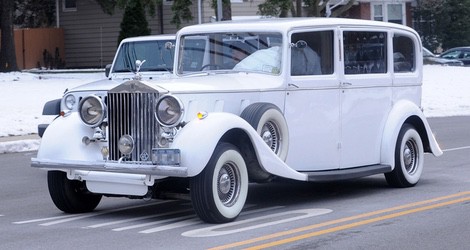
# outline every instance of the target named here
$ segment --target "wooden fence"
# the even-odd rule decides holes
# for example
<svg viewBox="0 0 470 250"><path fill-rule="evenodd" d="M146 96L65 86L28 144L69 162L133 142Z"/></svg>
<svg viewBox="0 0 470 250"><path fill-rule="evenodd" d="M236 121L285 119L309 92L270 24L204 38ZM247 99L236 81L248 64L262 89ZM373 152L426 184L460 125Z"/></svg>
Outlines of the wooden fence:
<svg viewBox="0 0 470 250"><path fill-rule="evenodd" d="M35 28L33 29L15 29L14 32L15 48L16 52L17 64L19 69L28 69L40 67L53 68L60 68L65 66L64 57L65 59L64 48L64 32L62 28Z"/></svg>

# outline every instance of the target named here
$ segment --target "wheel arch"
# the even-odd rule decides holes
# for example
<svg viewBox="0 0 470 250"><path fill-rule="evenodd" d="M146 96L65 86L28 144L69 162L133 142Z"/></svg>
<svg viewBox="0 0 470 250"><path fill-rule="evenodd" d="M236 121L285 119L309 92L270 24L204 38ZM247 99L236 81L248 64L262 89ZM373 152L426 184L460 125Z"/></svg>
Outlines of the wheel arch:
<svg viewBox="0 0 470 250"><path fill-rule="evenodd" d="M425 152L434 154L436 156L442 155L442 151L439 146L424 115L417 105L409 101L400 101L394 105L388 116L383 132L381 148L381 164L390 165L393 169L395 166L394 156L395 148L401 127L405 124L410 124L416 129L422 139Z"/></svg>
<svg viewBox="0 0 470 250"><path fill-rule="evenodd" d="M247 166L248 174L250 181L259 182L264 182L269 181L274 176L261 167L260 161L256 153L254 145L247 132L242 129L238 128L233 128L225 133L220 140L220 142L226 142L231 144L237 147L245 160Z"/></svg>
<svg viewBox="0 0 470 250"><path fill-rule="evenodd" d="M220 141L230 142L236 146L245 154L250 154L249 151L253 152L249 155L253 162L247 162L250 170L249 174L253 180L260 181L267 178L266 173L292 179L301 180L307 180L307 176L294 170L285 164L266 144L249 123L237 115L229 113L217 112L213 113L209 113L207 117L201 120L197 119L190 121L184 128L180 130L171 147L181 149L181 165L188 167L188 175L189 177L198 175L205 167L213 153L215 148ZM256 163L260 166L255 166Z"/></svg>

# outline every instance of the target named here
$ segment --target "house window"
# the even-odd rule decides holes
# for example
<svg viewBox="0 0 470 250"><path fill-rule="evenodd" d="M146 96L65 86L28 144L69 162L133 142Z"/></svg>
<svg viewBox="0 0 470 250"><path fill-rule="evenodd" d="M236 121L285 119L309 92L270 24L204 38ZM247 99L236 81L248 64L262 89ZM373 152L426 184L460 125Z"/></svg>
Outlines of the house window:
<svg viewBox="0 0 470 250"><path fill-rule="evenodd" d="M406 25L406 7L404 3L391 3L389 4L372 4L372 8L371 8L373 20L389 22Z"/></svg>
<svg viewBox="0 0 470 250"><path fill-rule="evenodd" d="M63 0L63 9L64 13L66 11L76 11L77 9L76 0Z"/></svg>
<svg viewBox="0 0 470 250"><path fill-rule="evenodd" d="M382 21L384 20L383 17L382 5L374 5L374 10L373 8L374 13L373 17L375 21Z"/></svg>

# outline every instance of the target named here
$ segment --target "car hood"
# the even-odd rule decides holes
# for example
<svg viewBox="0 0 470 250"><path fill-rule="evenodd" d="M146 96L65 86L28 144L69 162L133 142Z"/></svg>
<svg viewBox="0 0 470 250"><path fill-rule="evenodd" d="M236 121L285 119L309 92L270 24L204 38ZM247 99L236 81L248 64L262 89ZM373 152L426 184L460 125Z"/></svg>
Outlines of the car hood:
<svg viewBox="0 0 470 250"><path fill-rule="evenodd" d="M145 84L157 89L162 88L172 93L219 92L225 92L234 91L238 92L251 91L264 91L272 89L272 90L281 88L283 83L282 78L278 76L254 73L239 72L241 73L199 75L184 77L175 77L170 79L166 79L158 81L141 81Z"/></svg>
<svg viewBox="0 0 470 250"><path fill-rule="evenodd" d="M99 80L84 84L70 89L70 91L107 91L117 86L122 83L127 81L132 80L135 75L136 74L131 73L127 74L114 74L113 77ZM157 81L161 79L167 79L173 76L171 73L166 73L162 74L142 74L142 81Z"/></svg>
<svg viewBox="0 0 470 250"><path fill-rule="evenodd" d="M426 60L430 62L434 62L436 64L440 64L457 65L462 65L461 61L457 60L448 59L437 57L425 57L425 61Z"/></svg>

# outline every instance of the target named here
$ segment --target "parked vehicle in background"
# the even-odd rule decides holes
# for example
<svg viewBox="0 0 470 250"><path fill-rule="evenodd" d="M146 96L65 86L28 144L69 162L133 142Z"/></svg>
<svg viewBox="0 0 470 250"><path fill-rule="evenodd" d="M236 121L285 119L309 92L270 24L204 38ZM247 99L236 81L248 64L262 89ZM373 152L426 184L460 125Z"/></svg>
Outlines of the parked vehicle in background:
<svg viewBox="0 0 470 250"><path fill-rule="evenodd" d="M450 59L442 58L436 55L427 49L423 47L423 63L426 64L434 65L434 64L446 66L461 66L465 65L461 61L454 59Z"/></svg>
<svg viewBox="0 0 470 250"><path fill-rule="evenodd" d="M175 77L161 80L134 78L106 91L88 89L66 93L61 104L61 115L45 131L37 157L32 159L32 167L48 169L49 192L55 205L62 211L70 213L94 211L102 196L138 198L190 198L196 214L207 223L222 223L235 220L243 209L248 193L249 181L262 183L281 178L303 181L336 181L383 173L389 185L396 187L410 187L417 184L424 168L424 153L442 154L421 108L422 47L419 35L409 27L390 23L349 19L319 18L283 18L195 25L183 28L178 33L175 52Z"/></svg>
<svg viewBox="0 0 470 250"><path fill-rule="evenodd" d="M72 107L78 103L82 97L92 93L99 95L105 96L107 91L112 88L125 81L133 79L136 75L137 70L136 61L141 60L139 67L138 74L141 79L158 79L170 77L172 75L174 60L174 48L176 35L153 35L151 36L143 36L123 39L120 44L117 50L112 64L107 65L105 72L106 79L101 80L85 84L66 91L63 98L50 101L45 104L43 111L43 115L59 115L61 105L68 107ZM38 127L38 133L41 138L49 124L40 124Z"/></svg>
<svg viewBox="0 0 470 250"><path fill-rule="evenodd" d="M439 58L450 59L454 60L458 60L462 62L465 66L470 66L470 46L466 47L458 47L450 49L446 51L439 55Z"/></svg>

